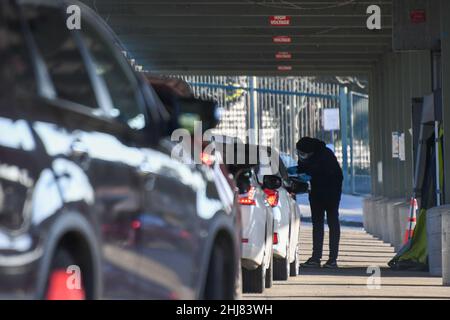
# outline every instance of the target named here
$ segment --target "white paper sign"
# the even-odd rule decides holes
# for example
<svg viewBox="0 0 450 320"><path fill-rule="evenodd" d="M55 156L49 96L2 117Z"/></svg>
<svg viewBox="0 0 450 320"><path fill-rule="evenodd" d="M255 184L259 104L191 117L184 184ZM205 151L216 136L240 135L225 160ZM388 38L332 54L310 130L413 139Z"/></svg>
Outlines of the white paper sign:
<svg viewBox="0 0 450 320"><path fill-rule="evenodd" d="M392 132L392 157L395 158L399 158L399 133L397 132Z"/></svg>
<svg viewBox="0 0 450 320"><path fill-rule="evenodd" d="M405 134L403 133L401 133L399 137L399 157L400 161L404 161L406 160L405 153Z"/></svg>
<svg viewBox="0 0 450 320"><path fill-rule="evenodd" d="M380 160L377 164L377 179L379 184L380 182L380 185L383 181L383 164Z"/></svg>
<svg viewBox="0 0 450 320"><path fill-rule="evenodd" d="M324 109L323 120L324 130L328 131L339 130L340 128L340 124L339 109L337 108L332 108L328 109Z"/></svg>

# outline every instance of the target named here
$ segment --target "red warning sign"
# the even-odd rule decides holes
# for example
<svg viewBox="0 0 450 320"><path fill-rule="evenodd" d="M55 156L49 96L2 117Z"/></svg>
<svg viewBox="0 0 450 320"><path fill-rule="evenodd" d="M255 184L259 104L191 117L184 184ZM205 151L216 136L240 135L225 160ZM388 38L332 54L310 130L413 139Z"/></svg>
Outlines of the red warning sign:
<svg viewBox="0 0 450 320"><path fill-rule="evenodd" d="M278 59L287 60L285 59L290 59L292 58L292 54L289 52L280 52L282 51L275 53L275 58Z"/></svg>
<svg viewBox="0 0 450 320"><path fill-rule="evenodd" d="M270 16L270 20L269 18L270 24L272 26L289 26L291 23L291 17L289 16Z"/></svg>
<svg viewBox="0 0 450 320"><path fill-rule="evenodd" d="M277 67L278 71L292 71L292 66L285 65L281 65Z"/></svg>
<svg viewBox="0 0 450 320"><path fill-rule="evenodd" d="M289 36L274 36L273 39L273 43L289 44L292 43L292 38Z"/></svg>
<svg viewBox="0 0 450 320"><path fill-rule="evenodd" d="M426 11L424 10L414 10L410 12L410 18L412 23L414 24L418 24L425 23L426 21Z"/></svg>

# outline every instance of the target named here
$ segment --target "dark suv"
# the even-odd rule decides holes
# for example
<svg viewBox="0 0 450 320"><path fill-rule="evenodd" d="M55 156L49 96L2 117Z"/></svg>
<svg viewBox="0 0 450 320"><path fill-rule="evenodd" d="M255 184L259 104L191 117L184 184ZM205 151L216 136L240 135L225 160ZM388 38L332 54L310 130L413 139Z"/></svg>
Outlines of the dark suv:
<svg viewBox="0 0 450 320"><path fill-rule="evenodd" d="M167 128L168 114L152 89L128 63L116 39L105 23L87 7L76 1L9 1L0 2L0 298L76 299L83 298L154 298L163 299L232 298L234 294L237 265L240 256L232 204L225 203L219 193L226 185L218 185L218 170L202 165L181 163L170 156L173 146ZM66 25L66 7L74 3L81 8L81 30L70 30Z"/></svg>

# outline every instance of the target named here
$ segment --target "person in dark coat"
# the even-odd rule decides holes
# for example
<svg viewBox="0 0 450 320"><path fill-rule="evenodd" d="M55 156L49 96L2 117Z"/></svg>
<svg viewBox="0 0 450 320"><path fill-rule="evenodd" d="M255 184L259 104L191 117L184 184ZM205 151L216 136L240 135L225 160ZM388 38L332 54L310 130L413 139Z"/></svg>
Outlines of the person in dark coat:
<svg viewBox="0 0 450 320"><path fill-rule="evenodd" d="M330 250L329 259L323 266L329 268L337 268L337 260L339 248L340 234L339 211L339 205L341 197L343 177L342 170L332 150L326 147L324 142L314 138L304 137L297 142L296 146L298 158L298 173L303 174L308 174L311 178L311 190L309 196L313 228L313 253L311 258L301 265L303 267L320 267L322 255L324 232L324 217L326 212L329 231L329 246Z"/></svg>

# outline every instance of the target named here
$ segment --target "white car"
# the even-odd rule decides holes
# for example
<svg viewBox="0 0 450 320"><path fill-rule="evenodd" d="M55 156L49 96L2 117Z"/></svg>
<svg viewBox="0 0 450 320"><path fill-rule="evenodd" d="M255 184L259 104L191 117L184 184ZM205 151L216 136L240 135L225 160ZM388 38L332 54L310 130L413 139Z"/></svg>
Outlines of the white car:
<svg viewBox="0 0 450 320"><path fill-rule="evenodd" d="M239 202L241 206L242 222L242 250L241 254L242 274L242 284L244 293L262 293L264 289L272 287L273 275L273 215L272 210L267 203L265 193L261 185L257 181L255 173L253 169L238 170L239 166L235 165L231 171L235 177L237 186L239 190ZM278 186L281 186L281 179L274 177L278 179Z"/></svg>
<svg viewBox="0 0 450 320"><path fill-rule="evenodd" d="M287 280L289 276L295 276L298 274L299 264L298 254L299 244L300 220L300 209L296 202L296 193L302 192L307 187L300 182L289 177L285 166L281 158L279 160L278 166L274 168L269 166L259 169L257 176L259 181L265 175L278 175L282 180L282 187L276 191L266 190L267 197L274 199L273 201L269 201L274 215L274 237L273 252L274 257L273 266L274 264L273 276L274 280Z"/></svg>

